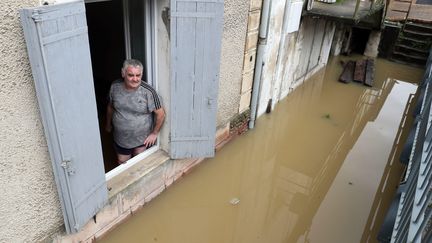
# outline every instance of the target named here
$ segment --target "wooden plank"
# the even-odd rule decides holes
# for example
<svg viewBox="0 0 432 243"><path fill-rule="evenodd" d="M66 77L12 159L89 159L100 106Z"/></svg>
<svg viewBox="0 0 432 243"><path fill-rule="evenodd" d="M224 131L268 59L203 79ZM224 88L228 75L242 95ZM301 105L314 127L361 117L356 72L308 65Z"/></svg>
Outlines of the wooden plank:
<svg viewBox="0 0 432 243"><path fill-rule="evenodd" d="M414 4L413 4L410 11L408 18L410 20L416 21L417 22L428 23L432 23L432 5Z"/></svg>
<svg viewBox="0 0 432 243"><path fill-rule="evenodd" d="M366 60L366 72L365 76L364 85L371 87L373 86L374 78L375 67L374 60L370 58Z"/></svg>
<svg viewBox="0 0 432 243"><path fill-rule="evenodd" d="M407 15L405 12L401 12L390 10L392 9L388 9L387 12L386 16L386 20L391 21L401 21L405 20L405 19Z"/></svg>
<svg viewBox="0 0 432 243"><path fill-rule="evenodd" d="M354 70L355 66L355 62L353 61L349 61L345 63L343 63L344 67L343 71L339 78L339 81L344 83L348 83L353 81Z"/></svg>
<svg viewBox="0 0 432 243"><path fill-rule="evenodd" d="M356 82L360 82L363 83L365 78L366 64L366 60L357 60L355 64L354 76L353 80Z"/></svg>
<svg viewBox="0 0 432 243"><path fill-rule="evenodd" d="M391 2L391 3L389 7L392 11L407 12L408 12L410 3L408 2L402 2L395 1Z"/></svg>

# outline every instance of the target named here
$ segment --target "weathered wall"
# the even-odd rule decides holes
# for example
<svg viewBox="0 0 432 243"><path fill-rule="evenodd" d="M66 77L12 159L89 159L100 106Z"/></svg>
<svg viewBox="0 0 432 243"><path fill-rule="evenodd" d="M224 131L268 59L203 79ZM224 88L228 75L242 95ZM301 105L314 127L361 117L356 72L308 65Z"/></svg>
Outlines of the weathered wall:
<svg viewBox="0 0 432 243"><path fill-rule="evenodd" d="M283 23L285 6L286 1L282 0L275 0L271 2L271 6L269 23L267 41L264 57L263 56L264 64L261 76L261 86L259 103L258 108L258 116L264 113L266 109L269 99L272 97L274 85L274 79L277 69L276 64L278 59L279 51L279 47L281 40L282 27Z"/></svg>
<svg viewBox="0 0 432 243"><path fill-rule="evenodd" d="M333 37L335 27L333 23L325 20L314 20L303 16L299 30L292 33L288 33L282 28L284 21L284 14L285 2L280 0L274 0L272 4L269 28L269 34L264 57L264 64L261 82L261 88L259 96L258 111L258 116L262 115L266 110L271 99L273 109L277 102L285 97L305 80L321 68L326 65ZM290 21L290 16L285 16L285 21Z"/></svg>
<svg viewBox="0 0 432 243"><path fill-rule="evenodd" d="M225 124L234 116L238 113L240 99L242 75L243 61L249 9L249 0L225 0L224 5L224 24L222 42L222 47L220 73L219 87L218 104L217 126L221 126Z"/></svg>
<svg viewBox="0 0 432 243"><path fill-rule="evenodd" d="M262 0L250 0L249 12L248 16L247 31L245 45L245 49L243 67L243 72L242 76L241 89L240 102L238 112L241 113L247 112L250 108L251 103L252 89L255 67L255 61L257 53L257 49L259 34L260 21L262 4ZM238 117L233 120L239 119Z"/></svg>
<svg viewBox="0 0 432 243"><path fill-rule="evenodd" d="M0 242L36 242L59 229L63 223L61 211L46 142L39 113L35 90L23 35L19 19L19 8L39 5L39 0L3 0L0 4L0 51L1 55L0 64L0 180L1 187L0 198Z"/></svg>
<svg viewBox="0 0 432 243"><path fill-rule="evenodd" d="M333 40L331 48L331 55L336 56L340 55L342 51L343 45L343 44L345 37L346 28L343 24L339 23L335 25L336 26Z"/></svg>

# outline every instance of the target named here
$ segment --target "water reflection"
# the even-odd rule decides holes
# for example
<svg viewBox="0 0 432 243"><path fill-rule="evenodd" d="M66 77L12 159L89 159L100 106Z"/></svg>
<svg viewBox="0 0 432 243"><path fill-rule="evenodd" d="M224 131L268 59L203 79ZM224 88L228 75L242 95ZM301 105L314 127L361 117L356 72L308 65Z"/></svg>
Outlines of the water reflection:
<svg viewBox="0 0 432 243"><path fill-rule="evenodd" d="M228 243L337 242L360 242L366 225L375 222L375 213L370 213L371 208L378 208L374 198L384 183L381 174L389 171L386 166L408 97L415 89L415 85L394 81L398 79L414 82L420 79L421 71L377 59L376 88L367 88L357 84L344 84L336 82L341 70L339 60L334 58L330 65L302 85L276 107L270 116L265 115L257 121L256 128L227 145L212 159L206 161L185 178L153 201L138 214L105 238L104 242L126 242ZM232 198L238 198L240 202L234 205L229 203Z"/></svg>

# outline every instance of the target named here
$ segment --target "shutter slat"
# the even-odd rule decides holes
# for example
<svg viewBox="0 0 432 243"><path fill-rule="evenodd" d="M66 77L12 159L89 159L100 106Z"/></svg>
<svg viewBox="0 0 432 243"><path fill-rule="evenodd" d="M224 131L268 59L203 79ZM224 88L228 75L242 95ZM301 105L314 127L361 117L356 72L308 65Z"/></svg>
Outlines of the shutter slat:
<svg viewBox="0 0 432 243"><path fill-rule="evenodd" d="M42 43L45 45L54 42L64 39L71 38L75 36L86 34L87 34L87 27L83 27L69 31L63 32L55 35L51 35L48 37L43 38L43 39Z"/></svg>
<svg viewBox="0 0 432 243"><path fill-rule="evenodd" d="M214 18L217 16L213 13L205 13L187 12L172 12L171 15L171 17L177 18L175 17L186 18Z"/></svg>

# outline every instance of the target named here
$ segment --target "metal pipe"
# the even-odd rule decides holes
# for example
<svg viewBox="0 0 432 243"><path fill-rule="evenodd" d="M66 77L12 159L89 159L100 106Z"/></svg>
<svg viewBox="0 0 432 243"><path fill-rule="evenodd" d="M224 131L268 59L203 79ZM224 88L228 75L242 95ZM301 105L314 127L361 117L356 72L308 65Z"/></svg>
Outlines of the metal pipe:
<svg viewBox="0 0 432 243"><path fill-rule="evenodd" d="M271 0L263 0L263 4L260 23L259 34L259 38L254 73L253 85L251 97L251 108L249 125L249 129L253 129L254 127L258 105L258 101L260 88L262 69L263 65L264 65L263 58L267 41L268 27L270 14Z"/></svg>
<svg viewBox="0 0 432 243"><path fill-rule="evenodd" d="M259 35L259 37L265 39L267 38L269 21L271 4L271 0L263 0L263 4L260 22Z"/></svg>

